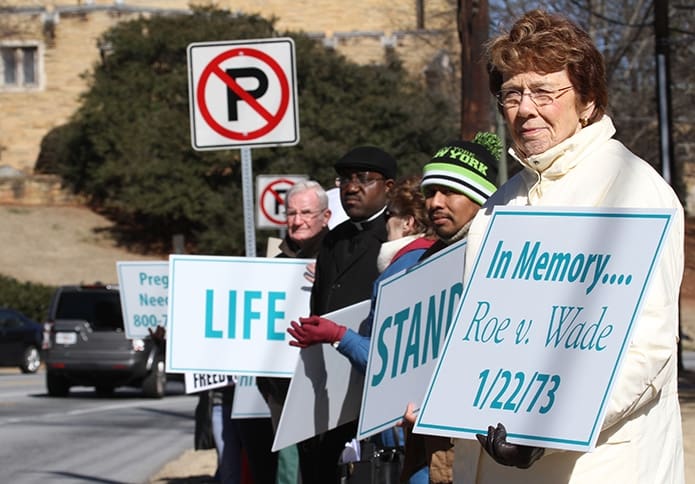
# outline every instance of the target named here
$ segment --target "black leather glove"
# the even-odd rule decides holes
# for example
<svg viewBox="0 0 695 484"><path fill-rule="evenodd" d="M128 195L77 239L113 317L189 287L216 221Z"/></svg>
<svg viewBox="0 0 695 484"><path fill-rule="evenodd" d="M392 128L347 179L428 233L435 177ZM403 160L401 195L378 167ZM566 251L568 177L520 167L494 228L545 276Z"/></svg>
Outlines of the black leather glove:
<svg viewBox="0 0 695 484"><path fill-rule="evenodd" d="M480 434L476 434L477 439L489 455L498 463L507 466L512 466L524 469L528 468L545 453L545 449L543 448L508 443L506 439L507 433L505 428L501 423L497 423L497 427L489 426L487 436Z"/></svg>

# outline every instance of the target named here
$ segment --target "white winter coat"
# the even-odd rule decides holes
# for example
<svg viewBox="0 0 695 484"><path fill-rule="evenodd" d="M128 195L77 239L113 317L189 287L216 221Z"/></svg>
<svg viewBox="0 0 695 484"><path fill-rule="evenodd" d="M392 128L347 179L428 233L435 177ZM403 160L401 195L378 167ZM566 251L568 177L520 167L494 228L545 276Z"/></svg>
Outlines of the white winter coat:
<svg viewBox="0 0 695 484"><path fill-rule="evenodd" d="M550 450L530 468L525 470L499 465L489 457L476 440L457 440L455 449L454 482L458 484L492 484L513 483L548 484L581 483L684 484L684 472L681 421L677 390L678 301L684 261L684 227L682 206L671 188L650 165L630 152L617 140L612 139L615 129L609 117L605 116L602 120L587 127L562 143L541 154L522 161L524 169L501 187L490 199L476 217L469 232L466 260L468 273L478 251L491 211L485 209L496 205L600 207L677 208L677 213L647 295L624 362L611 396L595 450L590 453Z"/></svg>

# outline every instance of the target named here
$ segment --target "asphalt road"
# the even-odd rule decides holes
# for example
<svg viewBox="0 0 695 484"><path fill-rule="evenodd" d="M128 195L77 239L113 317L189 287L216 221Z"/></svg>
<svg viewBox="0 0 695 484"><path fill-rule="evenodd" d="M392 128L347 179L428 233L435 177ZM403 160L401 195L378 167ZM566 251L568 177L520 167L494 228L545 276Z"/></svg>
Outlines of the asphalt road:
<svg viewBox="0 0 695 484"><path fill-rule="evenodd" d="M214 463L205 452L192 452L195 397L183 395L182 384L169 383L166 397L161 400L142 399L138 390L118 389L112 398L98 398L91 388L82 387L72 388L69 398L51 398L45 393L43 369L37 375L22 375L17 369L1 368L0 373L0 442L0 483L24 484L55 483L74 483L133 484L146 483L166 467L166 479L154 482L198 482L202 469L209 475L214 469ZM687 384L681 387L681 398L686 456L686 476L695 476L695 469L690 456L693 452L693 401L688 395L695 387ZM684 351L683 356L685 368L695 373L695 351Z"/></svg>
<svg viewBox="0 0 695 484"><path fill-rule="evenodd" d="M164 465L192 447L194 426L194 409L198 398L183 394L183 384L170 382L164 399L144 399L136 389L118 389L111 398L98 398L92 388L74 387L68 398L52 398L45 393L43 369L35 375L22 375L17 369L1 369L0 374L0 453L0 482L13 484L74 483L84 482L116 484L143 484Z"/></svg>

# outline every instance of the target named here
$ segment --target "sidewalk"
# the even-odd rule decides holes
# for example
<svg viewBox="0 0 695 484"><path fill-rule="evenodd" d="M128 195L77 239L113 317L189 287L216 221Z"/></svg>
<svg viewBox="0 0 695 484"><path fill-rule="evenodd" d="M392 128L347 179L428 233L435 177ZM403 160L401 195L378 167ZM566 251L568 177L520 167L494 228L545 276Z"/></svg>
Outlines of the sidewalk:
<svg viewBox="0 0 695 484"><path fill-rule="evenodd" d="M198 450L188 449L176 459L168 463L161 469L149 480L149 484L197 484L212 483L212 477L215 472L217 455L215 449L207 450Z"/></svg>
<svg viewBox="0 0 695 484"><path fill-rule="evenodd" d="M150 480L148 484L201 484L211 482L211 477L214 473L216 468L216 454L215 450L196 451L188 450L178 458L168 463ZM685 472L686 482L695 482L695 370L686 370L681 375L679 388L681 406L685 461Z"/></svg>

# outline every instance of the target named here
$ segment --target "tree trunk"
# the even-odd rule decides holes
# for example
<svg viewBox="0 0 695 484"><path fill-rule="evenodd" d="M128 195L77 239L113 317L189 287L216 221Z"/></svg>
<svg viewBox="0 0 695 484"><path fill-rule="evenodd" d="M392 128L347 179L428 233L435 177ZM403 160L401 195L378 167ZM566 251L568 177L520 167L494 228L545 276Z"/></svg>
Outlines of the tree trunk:
<svg viewBox="0 0 695 484"><path fill-rule="evenodd" d="M461 50L461 135L463 139L470 140L479 131L487 131L491 129L490 96L488 89L488 76L483 54L483 44L488 39L489 31L489 17L488 0L457 0L458 28Z"/></svg>

